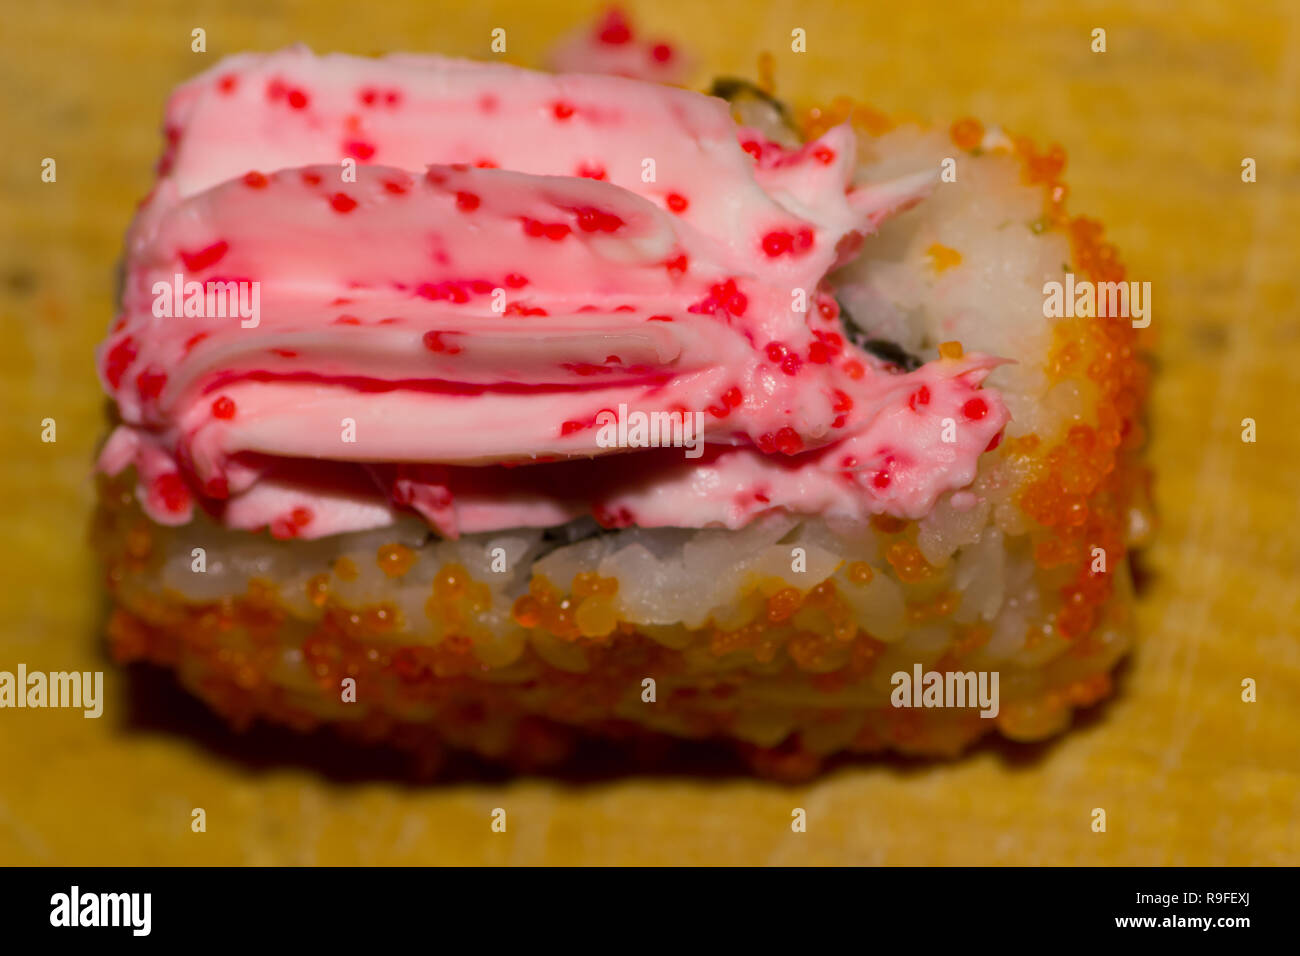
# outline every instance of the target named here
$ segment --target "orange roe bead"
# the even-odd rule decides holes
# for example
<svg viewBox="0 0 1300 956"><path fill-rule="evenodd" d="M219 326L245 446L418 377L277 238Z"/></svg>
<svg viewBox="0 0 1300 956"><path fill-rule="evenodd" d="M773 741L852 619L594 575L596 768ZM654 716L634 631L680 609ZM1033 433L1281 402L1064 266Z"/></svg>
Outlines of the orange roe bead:
<svg viewBox="0 0 1300 956"><path fill-rule="evenodd" d="M894 541L886 550L886 559L893 566L898 577L905 582L919 581L931 575L933 569L916 546L906 541Z"/></svg>
<svg viewBox="0 0 1300 956"><path fill-rule="evenodd" d="M542 617L542 606L535 596L530 594L521 596L515 601L512 611L512 616L516 623L525 628L535 628L540 624Z"/></svg>
<svg viewBox="0 0 1300 956"><path fill-rule="evenodd" d="M953 360L958 360L964 357L964 350L962 344L958 341L950 341L939 344L938 351L941 358Z"/></svg>
<svg viewBox="0 0 1300 956"><path fill-rule="evenodd" d="M317 607L323 607L329 595L329 579L327 574L322 573L313 576L306 582L306 594L310 603Z"/></svg>
<svg viewBox="0 0 1300 956"><path fill-rule="evenodd" d="M927 255L935 272L941 273L962 263L963 258L959 251L935 241L927 248Z"/></svg>
<svg viewBox="0 0 1300 956"><path fill-rule="evenodd" d="M379 548L377 554L377 564L386 576L390 578L400 577L406 574L414 563L417 555L414 550L399 543L390 543Z"/></svg>
<svg viewBox="0 0 1300 956"><path fill-rule="evenodd" d="M126 533L124 541L124 549L129 556L137 560L144 560L151 554L153 546L152 535L147 526L141 524L132 528Z"/></svg>
<svg viewBox="0 0 1300 956"><path fill-rule="evenodd" d="M950 128L950 134L952 141L958 148L969 151L978 148L983 141L984 129L980 121L970 117L964 117L955 121Z"/></svg>
<svg viewBox="0 0 1300 956"><path fill-rule="evenodd" d="M467 571L462 564L453 562L444 565L435 578L433 584L435 593L440 597L446 600L453 600L462 596L470 579Z"/></svg>
<svg viewBox="0 0 1300 956"><path fill-rule="evenodd" d="M850 564L847 571L847 575L850 581L859 586L864 586L870 583L874 576L874 572L872 568L868 563L860 561L855 561Z"/></svg>
<svg viewBox="0 0 1300 956"><path fill-rule="evenodd" d="M348 556L341 556L334 561L333 568L334 574L344 581L351 581L357 579L359 572L357 566Z"/></svg>
<svg viewBox="0 0 1300 956"><path fill-rule="evenodd" d="M575 614L574 621L580 633L585 637L601 637L611 634L618 622L618 618L613 601L609 596L596 594L589 597L580 604Z"/></svg>
<svg viewBox="0 0 1300 956"><path fill-rule="evenodd" d="M804 601L798 589L791 587L782 589L768 599L766 606L766 616L769 621L776 623L789 619L799 608Z"/></svg>

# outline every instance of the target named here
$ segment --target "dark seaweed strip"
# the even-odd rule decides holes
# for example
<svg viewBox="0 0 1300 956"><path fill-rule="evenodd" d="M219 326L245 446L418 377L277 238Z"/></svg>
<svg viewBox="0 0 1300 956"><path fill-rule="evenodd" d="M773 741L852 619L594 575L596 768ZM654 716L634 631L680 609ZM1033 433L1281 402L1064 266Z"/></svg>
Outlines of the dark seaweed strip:
<svg viewBox="0 0 1300 956"><path fill-rule="evenodd" d="M909 373L924 364L922 359L909 353L896 343L885 339L868 337L866 332L858 325L841 302L839 302L841 323L849 340L883 361L896 365Z"/></svg>
<svg viewBox="0 0 1300 956"><path fill-rule="evenodd" d="M785 104L750 81L742 78L730 77L719 77L714 79L708 94L732 102L745 95L752 96L765 102L776 109L783 123L791 129L795 129L788 109Z"/></svg>

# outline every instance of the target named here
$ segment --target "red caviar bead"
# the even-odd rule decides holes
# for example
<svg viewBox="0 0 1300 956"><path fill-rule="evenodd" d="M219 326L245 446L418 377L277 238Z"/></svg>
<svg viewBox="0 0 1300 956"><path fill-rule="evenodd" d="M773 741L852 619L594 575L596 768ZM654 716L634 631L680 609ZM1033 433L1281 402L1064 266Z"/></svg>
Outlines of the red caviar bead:
<svg viewBox="0 0 1300 956"><path fill-rule="evenodd" d="M781 368L783 372L789 375L796 375L802 366L802 361L797 354L791 352L785 356L781 363Z"/></svg>
<svg viewBox="0 0 1300 956"><path fill-rule="evenodd" d="M923 385L909 397L908 404L915 411L918 405L925 405L929 404L931 396L928 386Z"/></svg>
<svg viewBox="0 0 1300 956"><path fill-rule="evenodd" d="M570 420L562 423L561 430L561 435L566 436L581 430L585 427L581 422Z"/></svg>
<svg viewBox="0 0 1300 956"><path fill-rule="evenodd" d="M683 213L688 207L688 199L677 193L669 193L666 198L666 203L669 209L676 213Z"/></svg>
<svg viewBox="0 0 1300 956"><path fill-rule="evenodd" d="M320 174L313 171L306 171L302 173L302 178L305 184L313 186L321 184L321 178Z"/></svg>
<svg viewBox="0 0 1300 956"><path fill-rule="evenodd" d="M829 165L835 160L835 152L825 145L821 145L814 149L812 153L813 157L823 164Z"/></svg>
<svg viewBox="0 0 1300 956"><path fill-rule="evenodd" d="M456 193L456 202L457 208L463 212L471 212L477 209L480 204L480 199L476 194L462 191Z"/></svg>
<svg viewBox="0 0 1300 956"><path fill-rule="evenodd" d="M604 20L601 24L597 35L600 42L609 45L622 45L628 43L632 38L632 32L624 14L616 8L608 11Z"/></svg>
<svg viewBox="0 0 1300 956"><path fill-rule="evenodd" d="M151 399L159 397L166 383L168 375L151 366L140 373L135 380L141 399Z"/></svg>
<svg viewBox="0 0 1300 956"><path fill-rule="evenodd" d="M229 247L225 240L220 240L194 253L180 252L180 257L188 271L200 271L216 263L225 255Z"/></svg>
<svg viewBox="0 0 1300 956"><path fill-rule="evenodd" d="M684 252L677 256L666 261L665 266L670 274L681 275L687 271L688 267L688 258Z"/></svg>
<svg viewBox="0 0 1300 956"><path fill-rule="evenodd" d="M778 342L770 342L765 349L765 353L769 360L775 363L781 362L787 354L787 347Z"/></svg>
<svg viewBox="0 0 1300 956"><path fill-rule="evenodd" d="M172 512L181 512L189 502L189 492L182 479L178 473L170 472L159 476L152 482L152 490L154 494L161 502L166 510Z"/></svg>
<svg viewBox="0 0 1300 956"><path fill-rule="evenodd" d="M236 406L232 399L226 396L221 396L213 401L211 408L212 413L215 418L226 420L232 419L236 411Z"/></svg>
<svg viewBox="0 0 1300 956"><path fill-rule="evenodd" d="M510 273L505 276L504 281L507 287L516 289L524 287L528 284L527 278L517 273Z"/></svg>
<svg viewBox="0 0 1300 956"><path fill-rule="evenodd" d="M602 181L606 179L607 173L603 166L597 164L591 165L584 163L579 166L577 170L577 175L582 178L589 178L595 180Z"/></svg>
<svg viewBox="0 0 1300 956"><path fill-rule="evenodd" d="M983 399L979 398L972 398L964 404L962 410L964 415L968 418L975 420L981 419L986 415L988 410L987 405Z"/></svg>
<svg viewBox="0 0 1300 956"><path fill-rule="evenodd" d="M795 455L803 449L803 441L793 427L784 425L776 434L774 440L776 449L787 455Z"/></svg>
<svg viewBox="0 0 1300 956"><path fill-rule="evenodd" d="M137 347L132 338L128 336L119 341L108 353L105 362L105 378L114 389L120 386L121 379L127 369L134 361L137 355Z"/></svg>
<svg viewBox="0 0 1300 956"><path fill-rule="evenodd" d="M429 331L423 334L422 340L425 347L430 351L448 354L457 354L462 351L460 347L446 343L442 339L443 332L439 331Z"/></svg>
<svg viewBox="0 0 1300 956"><path fill-rule="evenodd" d="M738 387L733 386L723 393L722 400L728 407L733 408L740 406L743 400L743 395L741 391Z"/></svg>
<svg viewBox="0 0 1300 956"><path fill-rule="evenodd" d="M395 194L405 194L408 188L406 184L395 180L384 180L384 188L389 192Z"/></svg>
<svg viewBox="0 0 1300 956"><path fill-rule="evenodd" d="M788 232L782 231L773 231L766 234L762 240L762 247L765 254L774 258L789 252L791 248L792 238Z"/></svg>
<svg viewBox="0 0 1300 956"><path fill-rule="evenodd" d="M371 158L375 152L375 145L364 141L355 140L346 142L343 147L346 154L360 160L364 161Z"/></svg>
<svg viewBox="0 0 1300 956"><path fill-rule="evenodd" d="M553 105L553 112L556 118L561 120L565 120L571 117L574 112L574 107L570 104L563 102L558 102Z"/></svg>
<svg viewBox="0 0 1300 956"><path fill-rule="evenodd" d="M357 205L357 201L344 193L335 193L330 200L331 207L341 213L347 213L354 209Z"/></svg>
<svg viewBox="0 0 1300 956"><path fill-rule="evenodd" d="M551 223L544 226L544 234L546 238L555 241L560 241L569 235L571 231L568 225L561 223Z"/></svg>
<svg viewBox="0 0 1300 956"><path fill-rule="evenodd" d="M301 90L295 89L288 92L288 104L295 109L304 109L308 104L308 97Z"/></svg>
<svg viewBox="0 0 1300 956"><path fill-rule="evenodd" d="M218 79L218 89L223 93L228 94L234 91L238 79L233 75L228 74Z"/></svg>
<svg viewBox="0 0 1300 956"><path fill-rule="evenodd" d="M851 359L845 363L843 367L845 372L851 380L861 380L865 374L865 368L861 362L855 359Z"/></svg>
<svg viewBox="0 0 1300 956"><path fill-rule="evenodd" d="M829 362L832 355L831 351L827 345L820 341L814 341L809 348L809 361L815 364L825 364Z"/></svg>
<svg viewBox="0 0 1300 956"><path fill-rule="evenodd" d="M363 88L358 95L361 102L365 105L370 106L375 104L378 94L373 88Z"/></svg>
<svg viewBox="0 0 1300 956"><path fill-rule="evenodd" d="M243 182L249 187L258 189L265 188L269 182L268 177L262 173L257 171L249 171L243 178Z"/></svg>
<svg viewBox="0 0 1300 956"><path fill-rule="evenodd" d="M660 43L653 46L651 53L653 59L657 62L663 63L667 62L672 58L673 52L671 46L665 43Z"/></svg>

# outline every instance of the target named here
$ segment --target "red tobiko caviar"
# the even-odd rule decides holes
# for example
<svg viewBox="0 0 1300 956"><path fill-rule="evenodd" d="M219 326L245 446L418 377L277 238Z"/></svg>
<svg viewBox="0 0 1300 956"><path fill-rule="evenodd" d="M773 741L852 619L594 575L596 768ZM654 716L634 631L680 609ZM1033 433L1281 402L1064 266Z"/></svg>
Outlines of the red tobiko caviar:
<svg viewBox="0 0 1300 956"><path fill-rule="evenodd" d="M776 432L773 440L776 450L787 455L794 455L803 450L803 441L793 427L785 426Z"/></svg>
<svg viewBox="0 0 1300 956"><path fill-rule="evenodd" d="M910 408L915 411L919 405L925 405L929 404L931 397L928 386L923 385L909 397L908 402Z"/></svg>
<svg viewBox="0 0 1300 956"><path fill-rule="evenodd" d="M313 521L314 515L310 509L303 507L295 507L288 515L275 519L270 526L270 532L273 537L279 539L289 539L298 537L303 529Z"/></svg>
<svg viewBox="0 0 1300 956"><path fill-rule="evenodd" d="M297 89L289 90L287 101L291 108L299 110L307 108L308 102L308 98L305 93Z"/></svg>
<svg viewBox="0 0 1300 956"><path fill-rule="evenodd" d="M505 285L510 288L516 289L525 287L528 283L528 279L522 275L515 273L509 273L504 278Z"/></svg>
<svg viewBox="0 0 1300 956"><path fill-rule="evenodd" d="M230 94L235 90L237 83L237 78L233 75L228 74L219 78L217 85L220 92L224 94Z"/></svg>
<svg viewBox="0 0 1300 956"><path fill-rule="evenodd" d="M597 38L602 43L610 45L623 45L629 43L632 39L631 27L622 11L616 8L612 8L606 14L603 20L597 24Z"/></svg>
<svg viewBox="0 0 1300 956"><path fill-rule="evenodd" d="M684 252L675 257L666 261L665 266L671 275L679 276L685 274L688 268L688 258Z"/></svg>
<svg viewBox="0 0 1300 956"><path fill-rule="evenodd" d="M560 241L567 237L571 231L570 227L563 223L545 223L529 218L521 219L526 236L537 238L544 237L553 241Z"/></svg>
<svg viewBox="0 0 1300 956"><path fill-rule="evenodd" d="M477 209L481 202L479 197L475 193L461 191L456 193L456 204L458 209L463 212L471 212Z"/></svg>
<svg viewBox="0 0 1300 956"><path fill-rule="evenodd" d="M589 165L585 163L579 166L576 173L579 178L587 178L600 181L604 181L607 176L606 170L603 166L596 164Z"/></svg>
<svg viewBox="0 0 1300 956"><path fill-rule="evenodd" d="M330 199L330 204L333 209L340 213L347 213L356 208L357 204L356 200L344 193L334 193Z"/></svg>
<svg viewBox="0 0 1300 956"><path fill-rule="evenodd" d="M561 436L566 436L580 431L585 427L581 422L569 420L562 423L561 428Z"/></svg>
<svg viewBox="0 0 1300 956"><path fill-rule="evenodd" d="M625 224L624 220L614 214L603 211L593 207L583 207L576 210L577 224L582 231L593 232L597 231L610 233L616 231Z"/></svg>
<svg viewBox="0 0 1300 956"><path fill-rule="evenodd" d="M988 410L986 402L981 398L976 397L968 400L962 407L963 414L968 418L974 420L979 420L986 416Z"/></svg>
<svg viewBox="0 0 1300 956"><path fill-rule="evenodd" d="M310 186L315 186L320 184L322 180L320 174L314 171L309 170L304 172L300 175L304 183Z"/></svg>
<svg viewBox="0 0 1300 956"><path fill-rule="evenodd" d="M762 239L762 247L765 254L773 258L778 257L790 251L792 243L792 237L790 233L785 231L773 231L766 234Z"/></svg>
<svg viewBox="0 0 1300 956"><path fill-rule="evenodd" d="M180 251L180 257L186 269L192 272L200 271L213 265L225 255L229 247L225 240L221 240L192 253Z"/></svg>
<svg viewBox="0 0 1300 956"><path fill-rule="evenodd" d="M370 159L374 154L376 150L375 146L369 142L357 140L348 141L343 144L343 150L346 155L350 156L362 161Z"/></svg>
<svg viewBox="0 0 1300 956"><path fill-rule="evenodd" d="M175 513L183 510L189 504L190 498L189 492L179 473L170 472L158 476L152 483L151 488L152 494L163 506L165 510Z"/></svg>
<svg viewBox="0 0 1300 956"><path fill-rule="evenodd" d="M574 114L574 108L571 104L564 102L558 102L553 105L553 113L556 118L560 120L566 120Z"/></svg>
<svg viewBox="0 0 1300 956"><path fill-rule="evenodd" d="M440 331L430 331L425 333L422 338L425 348L433 352L444 353L450 355L457 354L462 351L460 347L448 343L443 340L444 333Z"/></svg>
<svg viewBox="0 0 1300 956"><path fill-rule="evenodd" d="M221 396L213 401L211 408L212 413L215 418L226 420L232 419L236 411L236 406L232 399L226 396Z"/></svg>
<svg viewBox="0 0 1300 956"><path fill-rule="evenodd" d="M383 185L387 192L399 195L405 194L409 188L407 184L399 181L389 179L384 181Z"/></svg>
<svg viewBox="0 0 1300 956"><path fill-rule="evenodd" d="M819 162L826 165L831 164L834 160L836 155L834 151L825 145L821 145L812 150L812 156Z"/></svg>
<svg viewBox="0 0 1300 956"><path fill-rule="evenodd" d="M814 235L811 229L807 227L801 227L793 232L786 230L774 230L767 233L762 237L761 244L764 253L771 258L776 258L787 254L800 255L812 248L814 241Z"/></svg>
<svg viewBox="0 0 1300 956"><path fill-rule="evenodd" d="M134 361L137 355L137 348L133 339L129 335L117 343L106 355L104 372L105 378L115 390L120 386L121 380L127 369Z"/></svg>
<svg viewBox="0 0 1300 956"><path fill-rule="evenodd" d="M653 46L651 50L651 56L654 61L661 63L665 63L671 60L673 56L673 49L668 43L658 43Z"/></svg>
<svg viewBox="0 0 1300 956"><path fill-rule="evenodd" d="M167 374L151 366L140 373L135 380L141 400L156 399L161 393L167 382Z"/></svg>
<svg viewBox="0 0 1300 956"><path fill-rule="evenodd" d="M268 177L262 173L257 171L248 171L243 178L243 182L251 188L260 189L265 188L269 183Z"/></svg>
<svg viewBox="0 0 1300 956"><path fill-rule="evenodd" d="M689 204L687 199L683 196L677 193L669 193L666 198L666 203L669 209L675 213L682 213L687 209Z"/></svg>

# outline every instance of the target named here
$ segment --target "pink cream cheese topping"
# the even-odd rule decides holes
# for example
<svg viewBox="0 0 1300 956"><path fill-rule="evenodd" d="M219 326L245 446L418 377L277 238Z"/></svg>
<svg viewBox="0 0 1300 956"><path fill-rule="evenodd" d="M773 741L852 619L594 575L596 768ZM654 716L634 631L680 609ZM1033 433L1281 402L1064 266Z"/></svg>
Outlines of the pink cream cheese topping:
<svg viewBox="0 0 1300 956"><path fill-rule="evenodd" d="M145 509L159 523L185 524L199 507L229 527L306 538L387 525L413 510L444 536L557 524L589 514L606 526L739 527L766 511L861 518L877 512L920 518L940 495L966 486L1009 418L999 395L979 386L999 360L977 354L930 362L909 375L887 367L846 340L826 273L855 255L883 218L923 199L934 181L929 172L882 184L854 184L855 138L847 126L791 151L737 127L721 99L615 76L543 74L500 65L405 55L373 60L295 50L233 57L179 88L168 103L159 179L128 233L122 313L97 355L101 377L123 420L101 452L99 468L113 475L134 464ZM634 439L638 417L674 423L687 447L648 447ZM212 303L239 301L256 309L212 315Z"/></svg>

